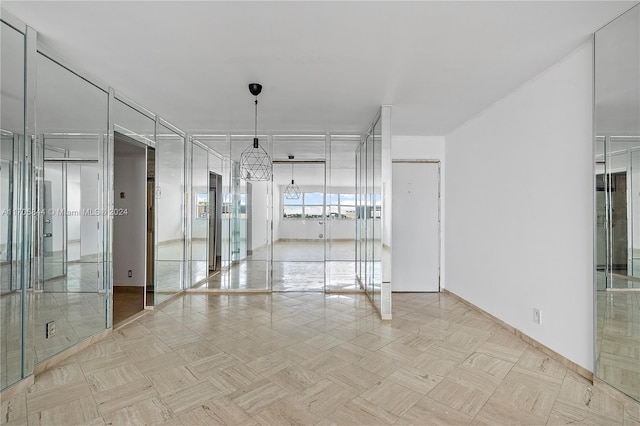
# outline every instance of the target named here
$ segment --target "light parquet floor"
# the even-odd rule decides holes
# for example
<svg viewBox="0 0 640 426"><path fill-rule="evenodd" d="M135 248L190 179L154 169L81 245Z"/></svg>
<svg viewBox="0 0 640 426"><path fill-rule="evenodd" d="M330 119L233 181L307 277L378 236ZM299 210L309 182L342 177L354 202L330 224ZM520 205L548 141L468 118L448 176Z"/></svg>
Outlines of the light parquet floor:
<svg viewBox="0 0 640 426"><path fill-rule="evenodd" d="M53 425L100 424L126 425L149 424L178 425L275 425L279 424L336 425L534 424L640 425L640 405L625 397L600 389L449 295L439 294L394 294L394 320L383 322L364 294L279 293L246 295L190 294L147 314L39 376L31 388L2 403L1 424Z"/></svg>

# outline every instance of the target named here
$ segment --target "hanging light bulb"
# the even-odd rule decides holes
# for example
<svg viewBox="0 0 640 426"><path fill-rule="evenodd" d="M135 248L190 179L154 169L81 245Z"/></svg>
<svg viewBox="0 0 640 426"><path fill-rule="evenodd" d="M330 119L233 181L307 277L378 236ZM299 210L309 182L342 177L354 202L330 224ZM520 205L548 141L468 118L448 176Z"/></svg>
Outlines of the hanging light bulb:
<svg viewBox="0 0 640 426"><path fill-rule="evenodd" d="M249 86L250 93L255 96L255 109L254 132L253 144L248 147L241 153L240 162L241 177L250 181L265 181L271 179L272 171L272 162L268 153L259 145L259 141L257 135L257 115L258 103L257 96L261 93L262 87L259 83L251 83Z"/></svg>
<svg viewBox="0 0 640 426"><path fill-rule="evenodd" d="M296 183L295 185L294 178L293 169L294 165L292 161L291 165L292 175L291 183L286 187L285 192L284 194L286 199L299 199L301 193L300 189ZM294 157L289 155L289 159L293 159Z"/></svg>

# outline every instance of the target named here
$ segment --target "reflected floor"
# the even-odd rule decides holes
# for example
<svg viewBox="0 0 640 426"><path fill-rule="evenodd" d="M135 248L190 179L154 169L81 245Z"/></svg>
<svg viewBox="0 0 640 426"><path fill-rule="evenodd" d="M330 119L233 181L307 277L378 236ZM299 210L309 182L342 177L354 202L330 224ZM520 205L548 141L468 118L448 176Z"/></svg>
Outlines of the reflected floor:
<svg viewBox="0 0 640 426"><path fill-rule="evenodd" d="M17 266L16 262L10 263L12 262L2 262L0 265L0 294L10 293L16 289L11 289L12 279L12 272Z"/></svg>
<svg viewBox="0 0 640 426"><path fill-rule="evenodd" d="M445 294L393 294L394 320L383 322L364 294L275 293L247 295L187 294L121 328L52 369L36 377L34 386L3 403L0 419L18 424L161 424L184 425L228 424L377 425L485 424L492 425L521 424L541 425L550 424L631 425L640 422L640 405L615 392L608 393L579 376L466 305Z"/></svg>
<svg viewBox="0 0 640 426"><path fill-rule="evenodd" d="M48 279L43 284L43 290L46 292L59 292L94 293L102 289L102 280L99 276L99 268L102 265L97 263L75 262L71 262L67 264L67 271L66 275ZM62 273L62 268L60 265L59 272Z"/></svg>
<svg viewBox="0 0 640 426"><path fill-rule="evenodd" d="M597 336L597 361L598 377L640 400L640 292L636 291L623 292L615 291L597 291Z"/></svg>
<svg viewBox="0 0 640 426"><path fill-rule="evenodd" d="M268 270L269 247L264 247L256 250L244 260L233 264L226 269L214 275L204 282L200 283L198 288L205 289L238 290L269 290L269 273L273 274L273 291L324 291L325 282L328 291L356 291L360 288L356 278L354 256L355 249L353 241L343 241L327 243L327 257L332 260L322 261L325 248L322 241L287 241L277 241L273 246L273 271Z"/></svg>
<svg viewBox="0 0 640 426"><path fill-rule="evenodd" d="M27 309L38 308L34 310L33 347L36 363L41 362L46 359L90 336L106 328L105 319L105 293L46 293L27 291ZM0 366L4 381L6 376L14 381L20 377L12 378L11 374L15 374L15 365L20 366L21 334L21 317L20 292L0 296L0 311L2 315L2 343L0 351ZM45 332L45 324L50 321L55 321L56 327L55 336L47 339Z"/></svg>
<svg viewBox="0 0 640 426"><path fill-rule="evenodd" d="M612 274L612 283L611 288L616 289L640 289L640 278L638 277L629 276L616 274ZM597 271L597 290L605 290L606 286L606 279L604 271Z"/></svg>

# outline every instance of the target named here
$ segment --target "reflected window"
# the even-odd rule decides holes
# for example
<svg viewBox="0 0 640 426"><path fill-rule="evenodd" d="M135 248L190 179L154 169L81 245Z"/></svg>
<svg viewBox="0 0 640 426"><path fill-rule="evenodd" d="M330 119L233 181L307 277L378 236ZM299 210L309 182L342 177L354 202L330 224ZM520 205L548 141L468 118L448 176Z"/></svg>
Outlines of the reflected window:
<svg viewBox="0 0 640 426"><path fill-rule="evenodd" d="M300 199L288 199L282 193L283 218L290 219L316 219L325 217L335 219L356 219L357 214L355 201L356 195L352 193L334 193L325 195L327 204L325 212L323 214L323 202L325 198L324 194L320 192L302 192Z"/></svg>
<svg viewBox="0 0 640 426"><path fill-rule="evenodd" d="M198 193L197 196L197 219L207 219L208 205L208 194L206 193Z"/></svg>

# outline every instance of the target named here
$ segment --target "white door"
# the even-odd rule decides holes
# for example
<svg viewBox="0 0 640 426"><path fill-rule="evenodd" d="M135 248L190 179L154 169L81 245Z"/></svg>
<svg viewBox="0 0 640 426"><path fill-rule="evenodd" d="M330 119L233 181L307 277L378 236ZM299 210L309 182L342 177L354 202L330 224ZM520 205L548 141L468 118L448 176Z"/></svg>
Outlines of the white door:
<svg viewBox="0 0 640 426"><path fill-rule="evenodd" d="M439 199L440 166L438 162L394 162L392 169L393 218L392 229L392 291L401 292L439 292L440 236Z"/></svg>

